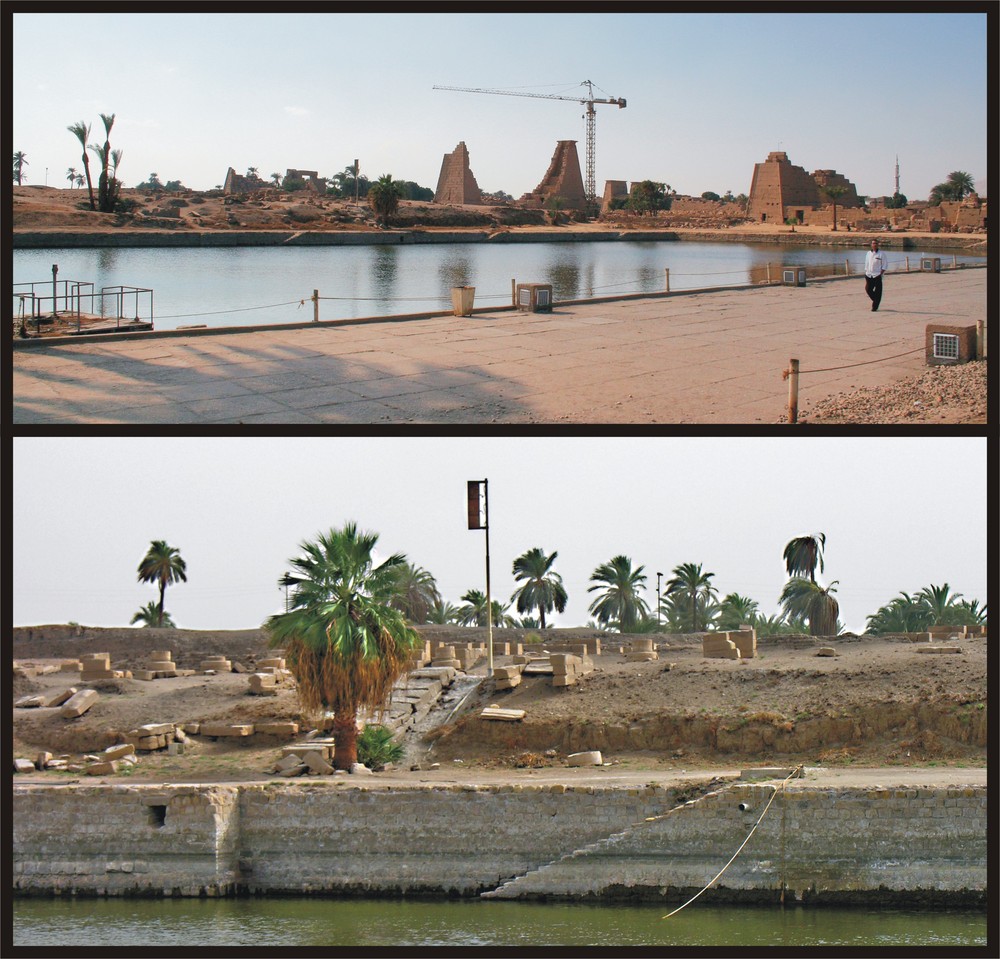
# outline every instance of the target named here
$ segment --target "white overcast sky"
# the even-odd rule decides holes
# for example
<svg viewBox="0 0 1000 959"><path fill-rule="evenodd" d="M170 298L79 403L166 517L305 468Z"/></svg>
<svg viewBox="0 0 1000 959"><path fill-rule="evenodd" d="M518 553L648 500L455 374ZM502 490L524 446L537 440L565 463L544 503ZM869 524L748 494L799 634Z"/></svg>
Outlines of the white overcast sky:
<svg viewBox="0 0 1000 959"><path fill-rule="evenodd" d="M116 115L111 144L125 151L119 175L129 187L155 173L199 190L220 185L230 165L241 173L253 165L264 177L296 167L331 176L357 159L372 180L385 173L435 188L443 155L465 140L480 188L519 196L541 183L558 140L577 139L582 164L585 150L583 107L574 102L438 91L435 84L574 96L585 93L580 81L593 80L597 98L625 98L628 106L597 105L596 181L654 179L684 194L749 192L754 164L780 149L805 170L836 169L867 195L891 194L898 154L903 194L921 200L953 170L969 172L985 193L987 116L987 17L979 13L755 13L412 13L258 12L91 13L84 2L54 12L13 14L12 149L27 154L26 183L65 187L68 167L82 168L79 144L65 128L80 120L93 124L92 142L104 142L100 113Z"/></svg>
<svg viewBox="0 0 1000 959"><path fill-rule="evenodd" d="M484 533L466 529L466 480L489 479L493 597L506 601L516 587L510 569L514 558L534 546L559 553L555 565L569 593L569 607L554 625L586 624L589 577L595 567L622 552L646 568L650 607L655 604L656 574L688 561L702 564L720 591L751 595L771 614L785 579L781 553L790 537L820 531L827 535L825 584L836 578L842 619L850 630L861 631L868 615L899 593L946 582L967 598L987 599L985 438L691 437L385 437L377 438L16 438L13 442L13 624L79 623L98 626L126 626L134 611L157 595L154 586L136 583L136 568L152 539L166 539L187 561L188 581L168 588L165 605L181 628L227 629L256 627L283 603L277 583L302 540L351 520L380 534L380 555L398 551L434 574L445 598L457 604L463 591L485 588Z"/></svg>

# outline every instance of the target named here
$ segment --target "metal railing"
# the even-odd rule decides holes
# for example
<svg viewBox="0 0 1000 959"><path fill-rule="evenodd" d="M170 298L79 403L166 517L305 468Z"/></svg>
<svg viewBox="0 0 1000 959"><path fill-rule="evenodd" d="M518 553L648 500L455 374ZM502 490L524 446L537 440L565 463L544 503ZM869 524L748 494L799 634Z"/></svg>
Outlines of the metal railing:
<svg viewBox="0 0 1000 959"><path fill-rule="evenodd" d="M14 313L13 317L15 332L21 330L26 335L30 329L29 323L34 325L35 333L41 335L43 326L60 332L79 333L88 325L114 319L116 330L139 324L153 326L153 289L121 285L106 286L96 291L92 282L71 280L66 279L13 284Z"/></svg>

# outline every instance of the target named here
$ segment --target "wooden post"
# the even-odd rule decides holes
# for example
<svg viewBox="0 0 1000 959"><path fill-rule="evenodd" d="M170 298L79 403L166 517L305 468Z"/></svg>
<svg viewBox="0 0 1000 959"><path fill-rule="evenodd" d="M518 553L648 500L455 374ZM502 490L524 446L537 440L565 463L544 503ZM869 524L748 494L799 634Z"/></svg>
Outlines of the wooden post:
<svg viewBox="0 0 1000 959"><path fill-rule="evenodd" d="M766 281L767 285L771 285L771 275L770 262L768 261L766 265Z"/></svg>
<svg viewBox="0 0 1000 959"><path fill-rule="evenodd" d="M319 319L319 291L314 289L312 298L314 307L314 312L313 321L318 323Z"/></svg>
<svg viewBox="0 0 1000 959"><path fill-rule="evenodd" d="M845 275L850 275L850 266L849 259L845 259Z"/></svg>
<svg viewBox="0 0 1000 959"><path fill-rule="evenodd" d="M907 255L905 258L905 270L908 274L909 270L909 258Z"/></svg>
<svg viewBox="0 0 1000 959"><path fill-rule="evenodd" d="M983 318L979 318L976 322L976 358L982 360L986 358L985 329Z"/></svg>
<svg viewBox="0 0 1000 959"><path fill-rule="evenodd" d="M517 309L516 284L516 278L511 278L511 285L512 308Z"/></svg>
<svg viewBox="0 0 1000 959"><path fill-rule="evenodd" d="M797 424L798 406L798 395L799 363L799 359L790 359L788 372L789 386L788 411L788 422L791 424Z"/></svg>
<svg viewBox="0 0 1000 959"><path fill-rule="evenodd" d="M957 255L953 254L953 269L957 269L958 266L957 261Z"/></svg>
<svg viewBox="0 0 1000 959"><path fill-rule="evenodd" d="M665 292L668 293L670 292L670 272L669 268L665 268Z"/></svg>

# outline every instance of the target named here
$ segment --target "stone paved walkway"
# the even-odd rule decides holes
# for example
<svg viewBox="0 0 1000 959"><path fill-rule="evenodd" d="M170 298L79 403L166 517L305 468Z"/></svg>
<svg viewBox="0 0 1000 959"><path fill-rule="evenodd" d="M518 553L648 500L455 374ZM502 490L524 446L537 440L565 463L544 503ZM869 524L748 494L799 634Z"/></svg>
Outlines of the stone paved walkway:
<svg viewBox="0 0 1000 959"><path fill-rule="evenodd" d="M556 306L550 315L502 311L326 326L151 334L127 340L92 338L54 344L17 344L13 354L13 420L15 424L458 424L775 424L784 417L789 389L781 374L793 356L801 361L800 412L831 394L895 382L923 370L926 324L969 325L986 318L987 270L962 269L940 273L889 274L881 310L871 313L861 277L809 283L806 287L747 288Z"/></svg>

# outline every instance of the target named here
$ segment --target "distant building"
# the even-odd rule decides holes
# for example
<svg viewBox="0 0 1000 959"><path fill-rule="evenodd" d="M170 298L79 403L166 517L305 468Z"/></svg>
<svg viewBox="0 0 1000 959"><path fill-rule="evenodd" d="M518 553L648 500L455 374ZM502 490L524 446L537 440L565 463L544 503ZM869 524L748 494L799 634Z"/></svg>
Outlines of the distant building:
<svg viewBox="0 0 1000 959"><path fill-rule="evenodd" d="M542 208L551 200L558 200L562 208L568 210L586 209L587 202L576 144L576 141L559 141L549 167L543 179L534 191L521 197L519 204L529 208Z"/></svg>
<svg viewBox="0 0 1000 959"><path fill-rule="evenodd" d="M443 160L434 198L435 203L450 205L482 205L484 202L482 194L469 165L469 154L465 142L461 140L452 153L445 154Z"/></svg>
<svg viewBox="0 0 1000 959"><path fill-rule="evenodd" d="M765 162L755 164L749 199L748 217L758 222L783 222L792 218L799 222L816 221L810 214L835 203L838 208L850 209L862 206L854 184L834 170L818 170L810 175L804 168L793 165L784 151L776 151L769 154ZM844 192L834 201L824 193L824 188L840 187Z"/></svg>

